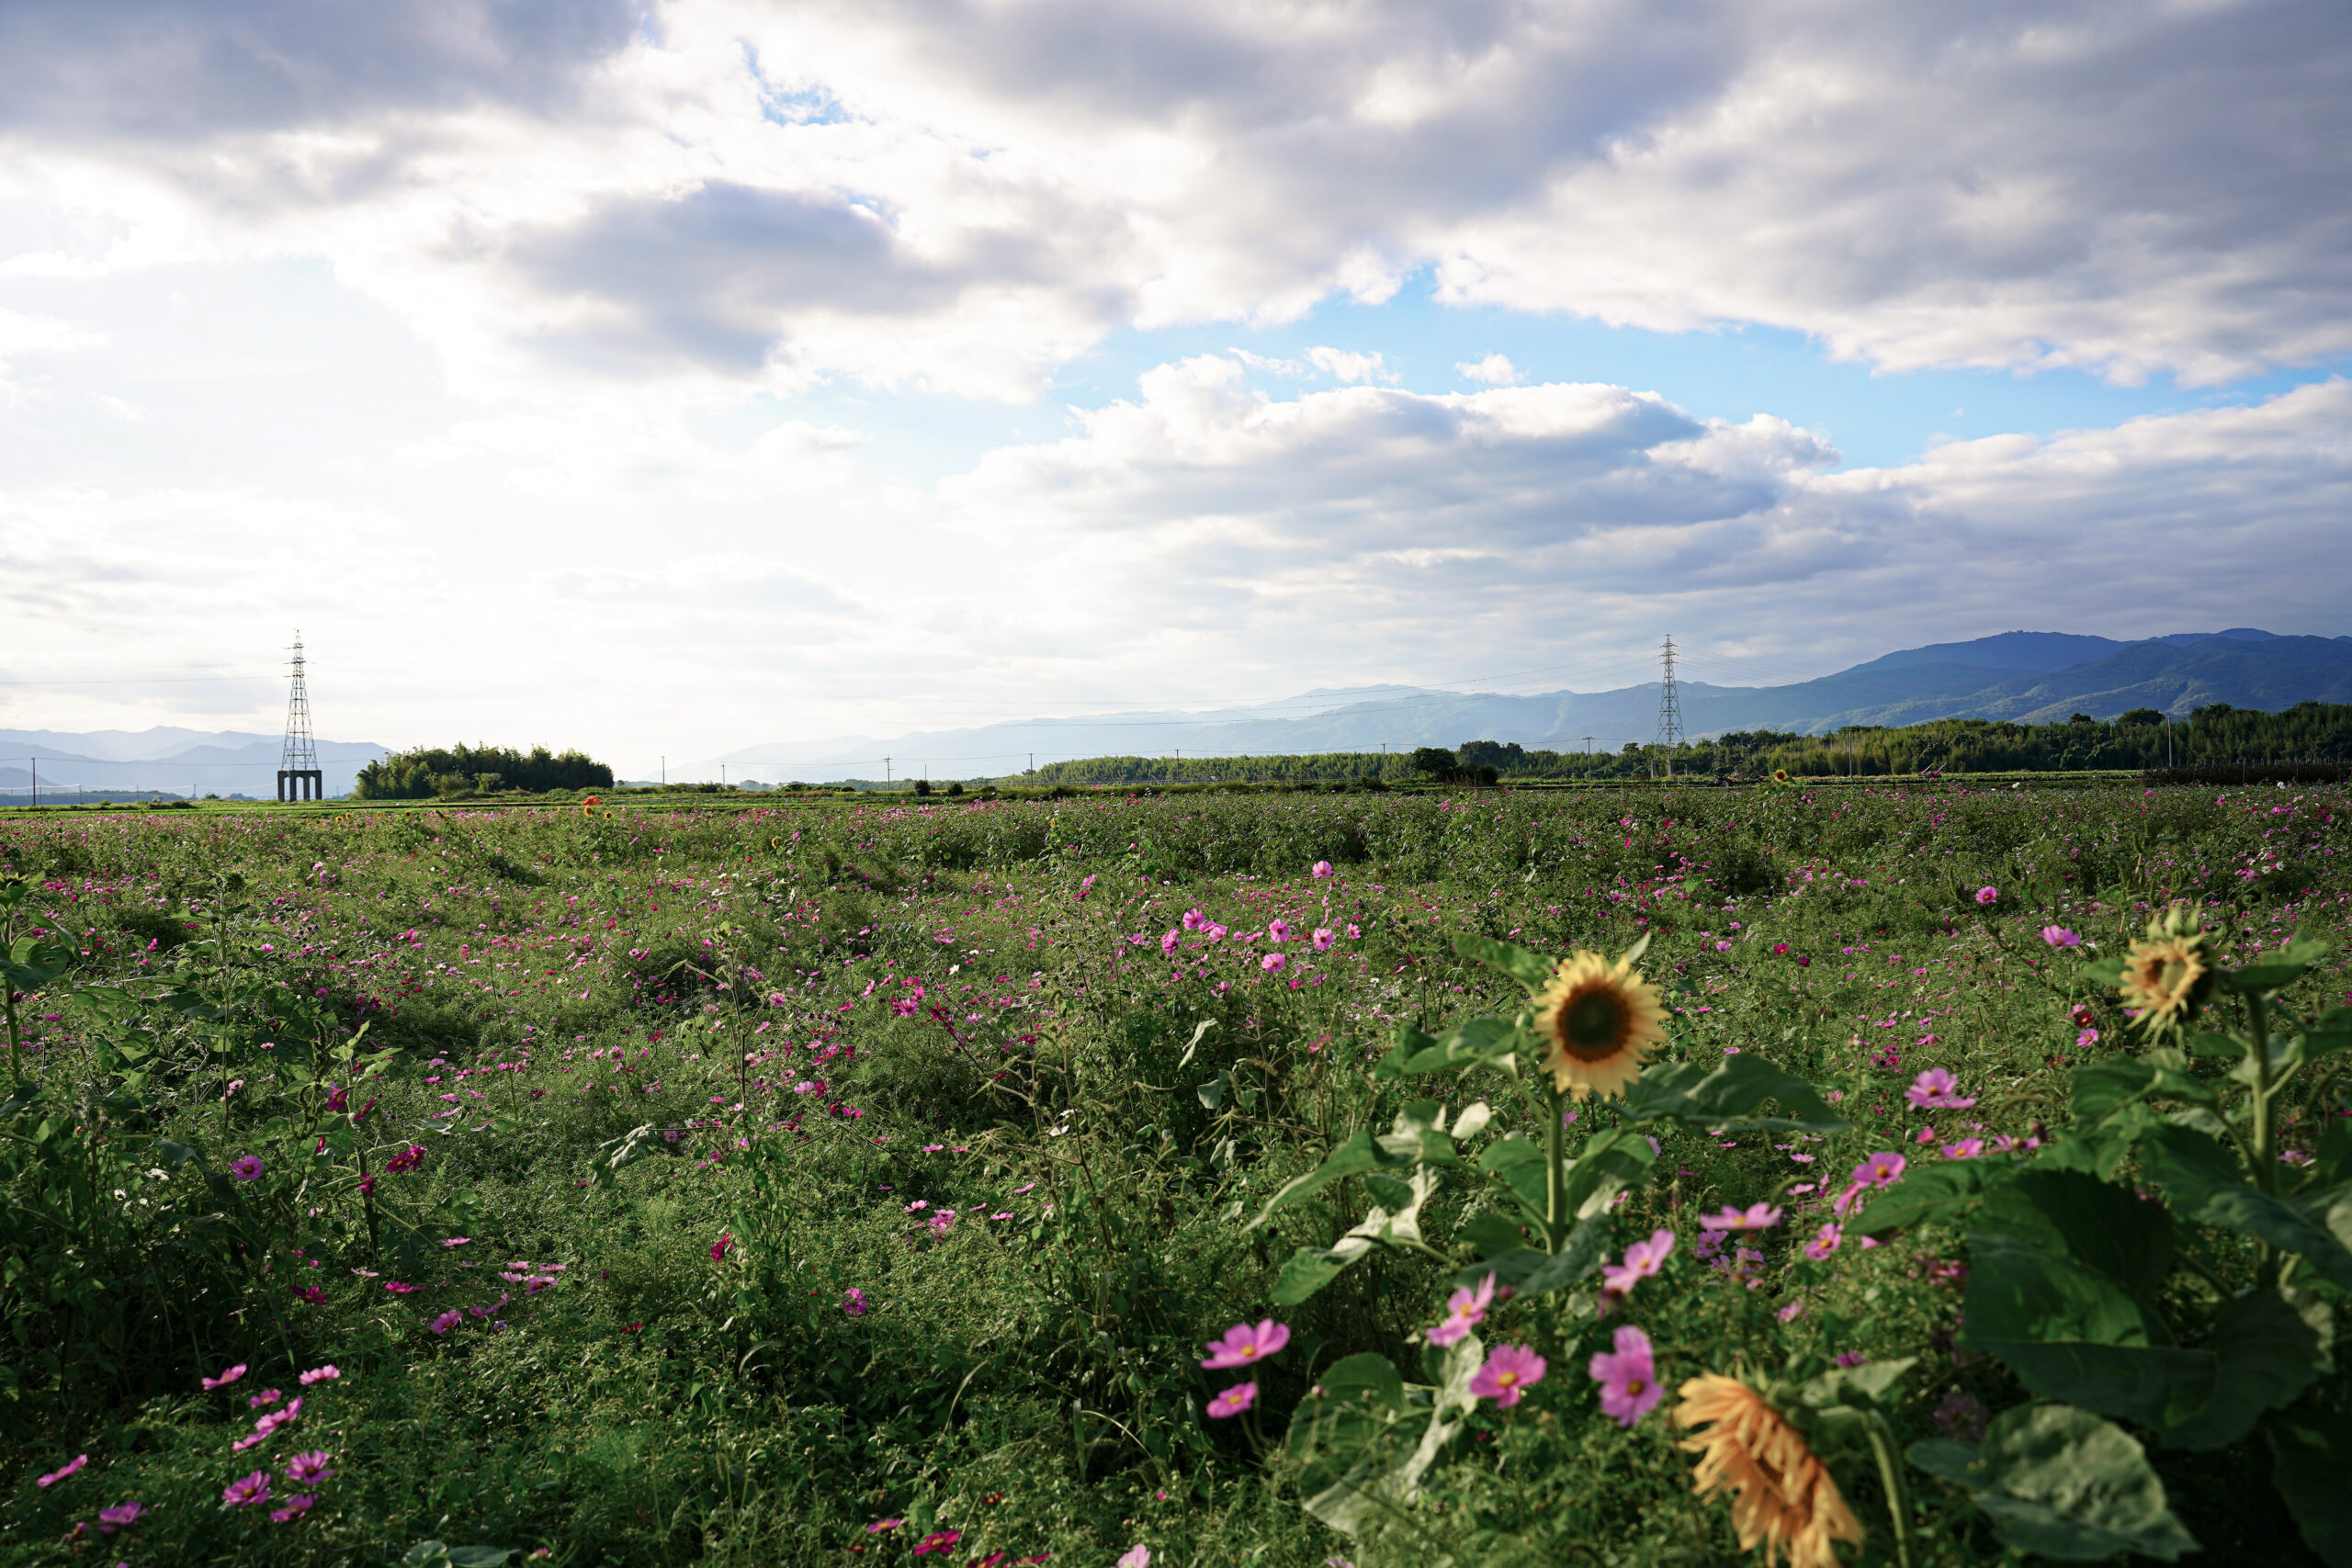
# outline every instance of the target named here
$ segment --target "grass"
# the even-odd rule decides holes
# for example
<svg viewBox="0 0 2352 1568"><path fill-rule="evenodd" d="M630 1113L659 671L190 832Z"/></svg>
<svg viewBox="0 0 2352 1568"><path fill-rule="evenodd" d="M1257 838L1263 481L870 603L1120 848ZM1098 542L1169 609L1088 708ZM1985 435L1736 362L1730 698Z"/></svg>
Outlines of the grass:
<svg viewBox="0 0 2352 1568"><path fill-rule="evenodd" d="M1453 1269L1376 1255L1295 1309L1269 1306L1272 1280L1295 1246L1327 1244L1371 1202L1357 1181L1245 1229L1272 1191L1407 1098L1371 1075L1401 1021L1430 1030L1516 1004L1516 986L1452 955L1457 933L1612 953L1651 932L1645 968L1674 1002L1672 1059L1754 1051L1835 1092L1854 1126L1821 1139L1679 1135L1618 1218L1619 1243L1672 1227L1683 1243L1619 1316L1647 1329L1666 1382L1807 1350L1919 1359L1902 1395L1906 1439L2024 1397L1999 1365L1953 1348L1961 1237L1932 1233L1804 1260L1825 1200L1865 1155L2064 1126L2067 1070L2126 1043L2125 1020L2034 934L2053 920L2112 949L2154 904L2190 896L2235 911L2234 951L2342 931L2352 897L2343 789L2004 788L1974 781L1782 790L819 799L526 809L316 807L8 815L0 853L31 888L18 922L69 940L74 966L21 1006L32 1100L11 1112L0 1427L13 1495L0 1538L6 1562L392 1563L434 1540L575 1563L899 1563L944 1531L960 1538L927 1560L1105 1564L1141 1543L1158 1563L1726 1562L1740 1557L1721 1503L1696 1498L1662 1414L1626 1432L1600 1416L1584 1364L1611 1327L1551 1297L1505 1306L1488 1326L1543 1353L1550 1374L1515 1411L1488 1408L1407 1522L1351 1541L1303 1513L1281 1427L1324 1367L1363 1349L1417 1367ZM2177 1508L2213 1561L2308 1562L2253 1472L2158 1454ZM1212 1420L1200 1347L1233 1323L1272 1315L1294 1330L1249 1416ZM1698 1212L1781 1194L1792 1217L1734 1269L1694 1258ZM1919 1479L1920 1562L2003 1559L1963 1500ZM220 1503L230 1481L266 1467L280 1506L290 1456L315 1449L336 1471L299 1517ZM1903 1089L1927 1066L1952 1071L1977 1104L1923 1118ZM1838 1464L1865 1522L1886 1517L1870 1467ZM1492 1075L1432 1091L1515 1114ZM300 1416L245 1452L229 1446L299 1393ZM1442 1197L1421 1217L1441 1250L1470 1212ZM97 1509L130 1499L146 1517L100 1540ZM2342 964L2303 984L2335 998ZM2334 1112L2315 1085L2301 1126ZM1228 934L1185 933L1193 908Z"/></svg>

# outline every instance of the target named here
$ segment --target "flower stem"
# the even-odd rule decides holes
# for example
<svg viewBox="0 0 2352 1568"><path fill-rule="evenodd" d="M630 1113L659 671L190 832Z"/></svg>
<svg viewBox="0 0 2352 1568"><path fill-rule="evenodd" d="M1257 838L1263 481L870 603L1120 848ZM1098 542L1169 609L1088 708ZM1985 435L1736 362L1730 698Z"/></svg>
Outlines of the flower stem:
<svg viewBox="0 0 2352 1568"><path fill-rule="evenodd" d="M1883 1418L1873 1412L1865 1417L1865 1426L1886 1494L1900 1568L1911 1568L1908 1519L1908 1496L1903 1483L1900 1463L1894 1451Z"/></svg>
<svg viewBox="0 0 2352 1568"><path fill-rule="evenodd" d="M1545 1139L1546 1167L1546 1192L1545 1221L1547 1251L1557 1252L1565 1234L1565 1205L1566 1179L1563 1160L1564 1131L1558 1089L1547 1084L1544 1095L1546 1107Z"/></svg>

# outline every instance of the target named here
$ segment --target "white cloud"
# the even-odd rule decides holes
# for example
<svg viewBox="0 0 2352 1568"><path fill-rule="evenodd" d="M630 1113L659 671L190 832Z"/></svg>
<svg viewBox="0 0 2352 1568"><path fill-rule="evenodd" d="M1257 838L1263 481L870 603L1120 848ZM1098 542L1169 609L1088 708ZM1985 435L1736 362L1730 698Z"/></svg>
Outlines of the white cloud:
<svg viewBox="0 0 2352 1568"><path fill-rule="evenodd" d="M1476 362L1457 362L1454 368L1464 378L1495 386L1516 386L1522 378L1521 374L1506 355L1495 352Z"/></svg>
<svg viewBox="0 0 2352 1568"><path fill-rule="evenodd" d="M1381 352L1361 353L1315 345L1307 350L1308 360L1325 373L1342 383L1382 382L1394 384L1399 378L1387 368Z"/></svg>
<svg viewBox="0 0 2352 1568"><path fill-rule="evenodd" d="M15 406L32 394L15 378L15 361L27 356L47 356L82 352L104 345L105 334L51 318L26 315L0 308L0 409Z"/></svg>
<svg viewBox="0 0 2352 1568"><path fill-rule="evenodd" d="M1030 397L1051 368L1122 325L1293 318L1321 299L1388 299L1416 266L1434 265L1442 299L1678 329L1720 321L1772 322L1883 365L2082 366L2126 379L2163 368L2210 380L2352 350L2352 206L2334 199L2352 159L2352 47L2331 10L2282 0L2159 6L2097 0L1990 11L1788 0L1526 7L1488 0L1416 9L1093 0L836 0L780 8L740 1L378 8L366 14L162 0L138 10L16 6L0 17L0 142L12 190L76 218L15 253L56 268L231 254L318 255L424 326L460 372L733 380L791 388L829 374L995 397Z"/></svg>

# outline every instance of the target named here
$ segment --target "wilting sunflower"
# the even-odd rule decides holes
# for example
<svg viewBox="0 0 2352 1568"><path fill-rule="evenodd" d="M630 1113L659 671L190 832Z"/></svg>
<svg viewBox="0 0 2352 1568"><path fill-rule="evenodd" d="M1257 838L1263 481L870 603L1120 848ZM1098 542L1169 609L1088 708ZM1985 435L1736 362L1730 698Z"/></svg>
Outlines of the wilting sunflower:
<svg viewBox="0 0 2352 1568"><path fill-rule="evenodd" d="M1702 1497L1720 1490L1732 1493L1732 1519L1743 1551L1763 1545L1769 1568L1784 1550L1793 1568L1838 1568L1833 1541L1860 1542L1863 1531L1830 1474L1797 1430L1754 1389L1735 1379L1710 1372L1684 1382L1672 1419L1682 1427L1708 1427L1679 1446L1702 1456L1693 1474L1694 1488Z"/></svg>
<svg viewBox="0 0 2352 1568"><path fill-rule="evenodd" d="M1633 970L1631 953L1612 962L1593 952L1580 950L1564 961L1537 998L1536 1028L1548 1043L1544 1064L1552 1073L1556 1091L1581 1099L1589 1093L1617 1094L1639 1077L1642 1054L1665 1042L1665 1010L1657 991Z"/></svg>
<svg viewBox="0 0 2352 1568"><path fill-rule="evenodd" d="M2142 1027L2155 1032L2185 1021L2192 1014L2211 986L2211 972L2207 961L2209 938L2194 908L2177 903L2150 921L2146 938L2132 943L2119 987L2123 1001L2140 1013L2136 1022Z"/></svg>

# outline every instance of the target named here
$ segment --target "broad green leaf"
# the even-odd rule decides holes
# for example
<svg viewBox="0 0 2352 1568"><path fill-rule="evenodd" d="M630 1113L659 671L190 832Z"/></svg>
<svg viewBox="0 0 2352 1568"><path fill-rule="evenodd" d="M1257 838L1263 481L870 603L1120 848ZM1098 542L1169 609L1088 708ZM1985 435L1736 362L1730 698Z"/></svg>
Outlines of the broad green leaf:
<svg viewBox="0 0 2352 1568"><path fill-rule="evenodd" d="M2162 1127L2142 1144L2140 1153L2145 1169L2174 1201L2177 1213L2200 1223L2253 1236L2302 1256L2315 1271L2338 1288L2352 1289L2352 1247L2335 1233L2331 1211L2310 1201L2297 1204L2263 1192L2239 1179L2239 1163L2211 1137L2183 1126Z"/></svg>
<svg viewBox="0 0 2352 1568"><path fill-rule="evenodd" d="M2352 1568L2352 1419L2342 1411L2307 1402L2267 1416L2262 1424L2273 1456L2273 1481L2308 1545L2328 1568Z"/></svg>
<svg viewBox="0 0 2352 1568"><path fill-rule="evenodd" d="M1975 1233L1971 1237L1972 1258L1961 1339L1965 1346L1998 1356L2030 1390L2104 1414L2128 1417L2151 1427L2163 1427L2171 1409L2194 1410L2211 1398L2216 1361L2208 1352L2171 1348L2160 1320L2098 1271L2000 1233Z"/></svg>
<svg viewBox="0 0 2352 1568"><path fill-rule="evenodd" d="M1657 1157L1647 1134L1634 1128L1617 1128L1593 1134L1577 1159L1570 1163L1565 1176L1565 1213L1579 1221L1600 1214L1620 1191L1640 1181Z"/></svg>
<svg viewBox="0 0 2352 1568"><path fill-rule="evenodd" d="M1516 1134L1488 1145L1476 1158L1477 1167L1499 1177L1532 1216L1540 1220L1545 1213L1547 1170L1543 1145Z"/></svg>
<svg viewBox="0 0 2352 1568"><path fill-rule="evenodd" d="M1287 1437L1288 1451L1301 1465L1300 1487L1307 1512L1334 1529L1351 1534L1378 1499L1371 1491L1379 1476L1398 1466L1412 1450L1405 1447L1408 1412L1401 1376L1383 1356L1363 1352L1335 1363L1295 1412Z"/></svg>
<svg viewBox="0 0 2352 1568"><path fill-rule="evenodd" d="M1396 1041L1391 1050L1375 1068L1374 1075L1376 1080L1387 1081L1403 1075L1407 1063L1437 1046L1436 1039L1410 1024L1400 1024L1397 1029Z"/></svg>
<svg viewBox="0 0 2352 1568"><path fill-rule="evenodd" d="M2110 989L2120 985L2125 964L2125 955L2115 954L2092 961L2083 965L2080 973L2083 978L2098 987Z"/></svg>
<svg viewBox="0 0 2352 1568"><path fill-rule="evenodd" d="M1541 1295L1578 1282L1600 1268L1607 1252L1610 1235L1606 1221L1595 1218L1578 1222L1559 1252L1544 1261L1518 1288L1523 1295Z"/></svg>
<svg viewBox="0 0 2352 1568"><path fill-rule="evenodd" d="M1871 1197L1852 1227L1860 1234L1878 1238L1905 1227L1946 1220L1978 1199L1988 1188L2013 1179L2020 1168L2009 1160L1980 1158L1912 1168L1900 1181Z"/></svg>
<svg viewBox="0 0 2352 1568"><path fill-rule="evenodd" d="M2318 1143L2312 1174L2315 1184L2324 1188L2333 1188L2352 1179L2352 1118L2331 1117Z"/></svg>
<svg viewBox="0 0 2352 1568"><path fill-rule="evenodd" d="M2290 1404L2319 1377L2324 1352L2312 1325L2275 1290L2256 1290L2222 1303L2205 1348L2218 1362L2210 1393L2197 1406L2168 1411L2163 1439L2167 1446L2208 1451L2232 1444L2250 1432L2265 1410Z"/></svg>
<svg viewBox="0 0 2352 1568"><path fill-rule="evenodd" d="M2072 1072L2071 1111L2075 1124L2085 1128L2096 1127L2117 1109L2143 1098L2154 1088L2155 1070L2143 1059L2117 1055L2077 1067Z"/></svg>
<svg viewBox="0 0 2352 1568"><path fill-rule="evenodd" d="M1834 1368L1806 1382L1798 1391L1800 1399L1810 1408L1826 1410L1838 1405L1866 1405L1883 1403L1889 1390L1917 1363L1917 1358L1905 1358L1894 1360L1867 1362L1858 1367Z"/></svg>
<svg viewBox="0 0 2352 1568"><path fill-rule="evenodd" d="M1197 1087L1194 1093L1204 1109L1217 1111L1231 1085L1229 1071L1221 1069L1215 1078Z"/></svg>
<svg viewBox="0 0 2352 1568"><path fill-rule="evenodd" d="M1359 1238L1343 1238L1340 1245L1331 1248L1299 1247L1283 1266L1270 1297L1276 1305L1295 1306L1306 1301L1352 1263L1371 1250L1372 1243Z"/></svg>
<svg viewBox="0 0 2352 1568"><path fill-rule="evenodd" d="M1973 1481L1969 1470L1979 1459L1979 1444L1944 1439L1926 1439L1912 1443L1905 1451L1905 1457L1914 1466L1954 1485L1967 1488Z"/></svg>
<svg viewBox="0 0 2352 1568"><path fill-rule="evenodd" d="M1552 978L1559 963L1511 943L1463 934L1454 938L1454 951L1463 957L1489 965L1521 981L1532 991L1542 989Z"/></svg>
<svg viewBox="0 0 2352 1568"><path fill-rule="evenodd" d="M1823 1101L1812 1085L1769 1064L1757 1055L1744 1053L1727 1057L1711 1069L1701 1063L1668 1064L1647 1070L1627 1091L1627 1113L1634 1120L1672 1119L1704 1126L1821 1132L1841 1130L1849 1124ZM1778 1101L1784 1114L1769 1117L1753 1113L1767 1100Z"/></svg>
<svg viewBox="0 0 2352 1568"><path fill-rule="evenodd" d="M2161 1205L2143 1201L2127 1188L2076 1172L2028 1169L1988 1200L1980 1223L1988 1231L1996 1230L2070 1257L2074 1261L2098 1270L2128 1295L2139 1300L2148 1299L2171 1273L2173 1255L2170 1218Z"/></svg>
<svg viewBox="0 0 2352 1568"><path fill-rule="evenodd" d="M1317 1169L1292 1179L1271 1197L1248 1228L1252 1229L1266 1224L1278 1208L1318 1190L1346 1177L1405 1163L1389 1159L1375 1143L1370 1131L1360 1131L1340 1146Z"/></svg>
<svg viewBox="0 0 2352 1568"><path fill-rule="evenodd" d="M1471 1245L1481 1258L1490 1258L1527 1247L1527 1242L1521 1226L1498 1213L1489 1210L1470 1216L1455 1234L1455 1242Z"/></svg>
<svg viewBox="0 0 2352 1568"><path fill-rule="evenodd" d="M1415 1076L1461 1066L1489 1066L1510 1070L1523 1039L1516 1022L1490 1018L1480 1018L1468 1021L1449 1035L1408 1057L1397 1070L1401 1076Z"/></svg>
<svg viewBox="0 0 2352 1568"><path fill-rule="evenodd" d="M2325 942L2298 936L2284 948L2261 962L2222 972L2219 977L2222 984L2246 996L2266 995L2286 987L2327 956L2331 947Z"/></svg>
<svg viewBox="0 0 2352 1568"><path fill-rule="evenodd" d="M2006 1412L1993 1423L1968 1473L1973 1500L1993 1522L1995 1533L2007 1546L2063 1561L2102 1561L2127 1551L2169 1562L2199 1548L2170 1511L2163 1486L2138 1443L2120 1428L2085 1411L2060 1404L2033 1404Z"/></svg>
<svg viewBox="0 0 2352 1568"><path fill-rule="evenodd" d="M1412 1188L1406 1182L1383 1173L1366 1173L1363 1179L1366 1191L1375 1202L1388 1209L1401 1208L1412 1201Z"/></svg>
<svg viewBox="0 0 2352 1568"><path fill-rule="evenodd" d="M1537 1271L1552 1262L1552 1257L1540 1250L1523 1246L1515 1249L1477 1260L1459 1269L1452 1280L1453 1288L1476 1290L1487 1275L1493 1274L1498 1286L1508 1285L1523 1294L1525 1283Z"/></svg>
<svg viewBox="0 0 2352 1568"><path fill-rule="evenodd" d="M1418 1162L1442 1165L1460 1164L1453 1141L1442 1130L1442 1106L1435 1100L1418 1100L1408 1105L1396 1120L1390 1133L1377 1136L1375 1142L1388 1159L1396 1163Z"/></svg>

